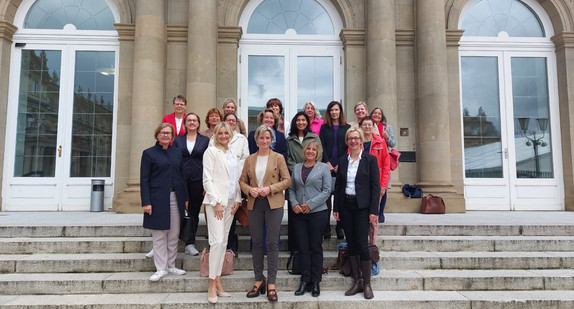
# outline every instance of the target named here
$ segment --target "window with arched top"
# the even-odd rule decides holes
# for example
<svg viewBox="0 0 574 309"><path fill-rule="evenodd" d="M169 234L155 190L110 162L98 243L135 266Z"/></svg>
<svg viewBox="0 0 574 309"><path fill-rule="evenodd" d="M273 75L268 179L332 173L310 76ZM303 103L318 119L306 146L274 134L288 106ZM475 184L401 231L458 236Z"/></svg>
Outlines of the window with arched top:
<svg viewBox="0 0 574 309"><path fill-rule="evenodd" d="M283 103L284 124L289 125L291 119L304 105L308 101L314 101L322 114L330 101L342 99L342 43L338 35L342 28L342 22L335 8L329 0L251 0L246 6L238 24L243 28L244 34L240 41L240 55L239 64L240 98L242 103L241 116L247 120L250 129L257 126L256 117L270 98L279 98Z"/></svg>
<svg viewBox="0 0 574 309"><path fill-rule="evenodd" d="M463 125L465 190L467 210L562 210L564 206L563 183L560 164L561 158L558 117L555 48L550 38L553 31L549 17L542 6L535 0L470 0L462 11L459 26L464 32L459 49L460 59L461 95Z"/></svg>
<svg viewBox="0 0 574 309"><path fill-rule="evenodd" d="M73 24L77 30L115 30L114 25L114 17L108 5L105 0L68 0L64 1L44 0L37 0L31 7L25 16L24 29L62 29L68 24Z"/></svg>
<svg viewBox="0 0 574 309"><path fill-rule="evenodd" d="M251 16L249 22L246 33L261 34L285 34L289 29L293 29L297 34L320 35L335 35L332 21L328 13L323 6L316 1L310 0L267 0L260 3Z"/></svg>
<svg viewBox="0 0 574 309"><path fill-rule="evenodd" d="M14 34L12 47L7 130L6 156L9 168L4 169L3 181L10 183L10 188L5 191L6 197L3 201L6 209L23 210L85 210L89 204L91 179L96 177L106 180L105 195L105 204L110 206L113 191L115 139L119 40L113 24L120 21L118 11L112 0L21 0L13 20L19 30ZM22 190L29 191L24 195Z"/></svg>

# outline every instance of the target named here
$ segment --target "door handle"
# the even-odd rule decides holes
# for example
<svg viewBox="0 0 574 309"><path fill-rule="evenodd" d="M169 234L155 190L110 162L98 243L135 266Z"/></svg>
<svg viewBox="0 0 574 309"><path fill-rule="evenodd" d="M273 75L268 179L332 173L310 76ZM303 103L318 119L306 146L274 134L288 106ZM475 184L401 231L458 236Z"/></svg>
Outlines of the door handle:
<svg viewBox="0 0 574 309"><path fill-rule="evenodd" d="M61 157L62 155L62 148L61 144L58 148L58 157Z"/></svg>
<svg viewBox="0 0 574 309"><path fill-rule="evenodd" d="M506 147L504 150L504 158L507 159L508 159L508 150Z"/></svg>

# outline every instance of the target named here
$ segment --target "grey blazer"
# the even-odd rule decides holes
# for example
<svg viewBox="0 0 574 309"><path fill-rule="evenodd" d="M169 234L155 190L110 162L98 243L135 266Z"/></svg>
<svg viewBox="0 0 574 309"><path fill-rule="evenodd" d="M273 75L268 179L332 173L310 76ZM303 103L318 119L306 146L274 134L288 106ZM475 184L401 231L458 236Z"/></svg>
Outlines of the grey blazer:
<svg viewBox="0 0 574 309"><path fill-rule="evenodd" d="M299 163L294 166L291 185L289 189L289 199L292 207L298 204L301 205L305 203L309 205L311 214L312 213L328 209L327 208L326 201L330 196L332 183L331 174L328 165L322 162L317 162L308 176L305 183L302 182L301 173L303 163Z"/></svg>

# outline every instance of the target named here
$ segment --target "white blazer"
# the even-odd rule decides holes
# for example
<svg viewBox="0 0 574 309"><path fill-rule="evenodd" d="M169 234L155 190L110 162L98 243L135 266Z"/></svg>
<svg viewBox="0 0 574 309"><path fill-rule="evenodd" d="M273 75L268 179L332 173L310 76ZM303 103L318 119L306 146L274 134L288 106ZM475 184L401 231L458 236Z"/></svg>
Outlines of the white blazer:
<svg viewBox="0 0 574 309"><path fill-rule="evenodd" d="M229 142L228 146L234 156L238 158L239 170L241 174L241 170L242 171L244 164L246 158L250 155L248 145L248 141L246 137L240 133L234 132L232 139ZM210 138L209 146L214 146L214 136Z"/></svg>
<svg viewBox="0 0 574 309"><path fill-rule="evenodd" d="M214 146L210 146L205 152L203 158L203 186L206 193L202 204L213 205L219 203L224 207L229 206L227 203L229 195L231 181L226 158L225 152L219 149ZM241 174L241 170L239 168L239 161L235 155L232 157L236 160L238 168L236 172L237 179L232 179L236 187L235 200L237 202L241 202L241 192L239 185L238 179Z"/></svg>

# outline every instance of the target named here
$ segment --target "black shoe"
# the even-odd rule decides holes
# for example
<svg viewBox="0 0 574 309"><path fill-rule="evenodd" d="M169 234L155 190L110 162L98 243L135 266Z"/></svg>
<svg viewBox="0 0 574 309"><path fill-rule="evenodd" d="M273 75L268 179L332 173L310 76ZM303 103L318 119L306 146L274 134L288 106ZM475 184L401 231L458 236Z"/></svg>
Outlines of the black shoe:
<svg viewBox="0 0 574 309"><path fill-rule="evenodd" d="M344 232L342 228L338 229L336 229L337 237L337 239L344 239Z"/></svg>
<svg viewBox="0 0 574 309"><path fill-rule="evenodd" d="M319 282L313 282L311 283L312 287L311 292L313 297L318 297L320 294L320 286Z"/></svg>
<svg viewBox="0 0 574 309"><path fill-rule="evenodd" d="M310 290L312 287L310 283L309 284L303 281L301 281L300 285L298 289L299 290L296 290L294 294L295 296L299 296L304 295L306 291L310 291Z"/></svg>
<svg viewBox="0 0 574 309"><path fill-rule="evenodd" d="M323 236L324 240L330 239L331 238L331 234L324 234Z"/></svg>
<svg viewBox="0 0 574 309"><path fill-rule="evenodd" d="M385 218L383 217L379 217L378 219L378 223L384 223L385 222Z"/></svg>

